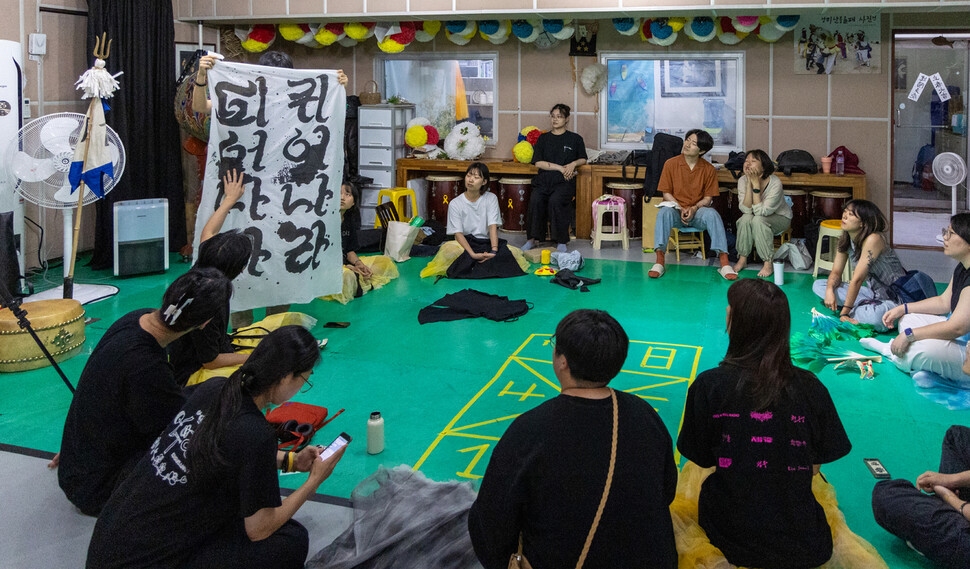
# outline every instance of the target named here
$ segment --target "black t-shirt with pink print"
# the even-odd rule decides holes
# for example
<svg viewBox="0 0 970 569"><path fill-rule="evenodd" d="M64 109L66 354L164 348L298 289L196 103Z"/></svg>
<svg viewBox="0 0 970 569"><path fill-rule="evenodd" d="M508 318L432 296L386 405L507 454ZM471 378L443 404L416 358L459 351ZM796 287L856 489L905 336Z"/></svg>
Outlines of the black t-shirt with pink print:
<svg viewBox="0 0 970 569"><path fill-rule="evenodd" d="M797 368L790 381L791 387L776 403L762 409L756 409L740 368L723 365L700 374L689 389L677 449L688 459L703 467L718 467L703 483L699 501L699 520L713 545L717 546L733 565L769 568L802 568L816 567L830 559L833 539L822 508L815 499L811 489L813 465L832 462L848 454L851 446L828 391L814 374Z"/></svg>

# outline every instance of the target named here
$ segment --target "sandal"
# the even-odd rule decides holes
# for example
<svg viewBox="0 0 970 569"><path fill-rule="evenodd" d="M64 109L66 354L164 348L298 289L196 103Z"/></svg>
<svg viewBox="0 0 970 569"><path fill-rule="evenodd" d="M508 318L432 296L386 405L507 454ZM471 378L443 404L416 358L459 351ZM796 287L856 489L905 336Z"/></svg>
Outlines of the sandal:
<svg viewBox="0 0 970 569"><path fill-rule="evenodd" d="M732 281L736 280L738 276L737 272L729 265L722 265L718 271L718 272L723 278L727 280Z"/></svg>
<svg viewBox="0 0 970 569"><path fill-rule="evenodd" d="M651 278L658 278L662 276L665 272L665 265L660 263L655 263L651 268L647 275Z"/></svg>

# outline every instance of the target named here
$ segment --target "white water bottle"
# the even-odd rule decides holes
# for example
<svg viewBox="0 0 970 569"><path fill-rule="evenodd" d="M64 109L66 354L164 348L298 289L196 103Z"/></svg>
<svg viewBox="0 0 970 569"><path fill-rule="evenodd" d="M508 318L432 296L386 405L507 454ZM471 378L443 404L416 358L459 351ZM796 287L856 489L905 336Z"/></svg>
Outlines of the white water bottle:
<svg viewBox="0 0 970 569"><path fill-rule="evenodd" d="M384 450L384 420L379 412L372 412L367 423L367 452L370 454L378 454Z"/></svg>
<svg viewBox="0 0 970 569"><path fill-rule="evenodd" d="M835 159L836 165L835 172L837 176L843 176L845 172L844 173L845 162L845 158L842 151L840 150L837 155L836 160Z"/></svg>

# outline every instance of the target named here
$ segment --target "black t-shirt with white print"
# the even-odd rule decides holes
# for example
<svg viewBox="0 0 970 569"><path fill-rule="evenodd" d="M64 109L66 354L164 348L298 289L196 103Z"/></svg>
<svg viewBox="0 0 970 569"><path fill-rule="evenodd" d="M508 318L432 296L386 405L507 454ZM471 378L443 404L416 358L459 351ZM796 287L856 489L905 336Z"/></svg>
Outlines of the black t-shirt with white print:
<svg viewBox="0 0 970 569"><path fill-rule="evenodd" d="M241 409L230 421L221 438L220 451L229 465L209 472L194 473L186 467L186 454L199 423L205 420L211 406L218 398L225 379L213 378L195 388L182 410L177 414L105 506L95 528L88 553L88 567L177 567L190 557L193 551L231 524L239 524L262 508L279 506L281 502L276 463L276 436L262 413L251 398L244 396Z"/></svg>
<svg viewBox="0 0 970 569"><path fill-rule="evenodd" d="M689 389L677 448L687 458L702 467L718 467L703 483L699 501L699 521L713 544L723 552L731 564L748 567L801 569L820 566L830 558L833 548L831 533L822 508L812 493L813 465L831 462L849 454L851 446L827 389L812 373L796 368L794 377L790 378L791 390L768 408L756 409L739 367L722 365L699 375Z"/></svg>
<svg viewBox="0 0 970 569"><path fill-rule="evenodd" d="M585 144L583 138L575 132L567 131L560 135L556 135L549 132L541 134L535 145L533 160L533 164L544 161L560 165L565 165L587 156ZM550 186L567 183L561 172L553 170L539 170L532 184L542 183ZM575 177L569 183L575 185Z"/></svg>

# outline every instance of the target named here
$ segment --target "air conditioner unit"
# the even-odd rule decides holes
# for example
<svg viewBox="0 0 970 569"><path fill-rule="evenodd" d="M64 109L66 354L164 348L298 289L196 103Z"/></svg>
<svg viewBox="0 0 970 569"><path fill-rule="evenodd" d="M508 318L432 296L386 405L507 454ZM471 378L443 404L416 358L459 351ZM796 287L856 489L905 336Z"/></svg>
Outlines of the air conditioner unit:
<svg viewBox="0 0 970 569"><path fill-rule="evenodd" d="M22 64L22 47L20 43L6 40L0 40L0 156L3 156L7 148L17 137L17 133L23 125L23 89L25 82ZM0 212L14 212L14 243L18 256L20 274L24 274L25 269L24 252L25 245L24 236L24 200L15 190L15 186L4 166L0 163Z"/></svg>
<svg viewBox="0 0 970 569"><path fill-rule="evenodd" d="M169 266L168 199L122 200L114 204L114 276L125 276L146 273L166 271Z"/></svg>

